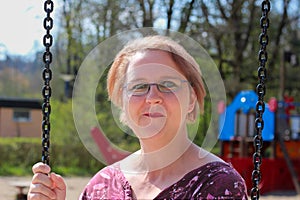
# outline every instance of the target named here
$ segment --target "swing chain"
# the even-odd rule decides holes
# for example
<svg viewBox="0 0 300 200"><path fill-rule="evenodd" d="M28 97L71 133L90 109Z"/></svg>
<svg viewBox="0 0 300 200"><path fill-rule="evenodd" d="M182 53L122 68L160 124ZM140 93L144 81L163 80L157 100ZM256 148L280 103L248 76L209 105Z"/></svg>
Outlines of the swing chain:
<svg viewBox="0 0 300 200"><path fill-rule="evenodd" d="M262 159L261 150L263 145L262 132L264 125L263 115L265 108L264 98L266 91L265 83L267 74L265 66L268 58L266 48L268 44L268 37L267 32L269 24L268 14L270 10L270 3L268 0L264 0L261 5L262 15L260 19L260 24L262 31L259 37L259 42L261 46L258 55L259 64L258 71L258 76L259 82L256 88L256 92L258 96L258 100L256 104L256 117L255 122L256 134L253 140L254 146L255 151L253 155L253 159L254 169L252 173L252 179L253 187L251 191L251 199L259 199L259 183L261 179L260 165L262 164Z"/></svg>
<svg viewBox="0 0 300 200"><path fill-rule="evenodd" d="M51 107L50 103L51 91L50 82L52 78L52 72L50 68L50 65L52 61L52 54L50 50L50 46L51 47L53 42L53 38L51 34L50 35L50 31L53 27L53 20L50 16L50 15L54 9L54 5L52 1L50 0L46 0L44 3L44 10L47 14L44 20L43 24L45 31L46 29L46 33L43 38L43 46L44 44L46 50L45 51L43 55L44 68L42 73L42 77L44 81L44 84L42 88L42 94L43 98L42 111L43 116L42 127L42 162L48 165L49 165L49 159L50 137L50 119Z"/></svg>

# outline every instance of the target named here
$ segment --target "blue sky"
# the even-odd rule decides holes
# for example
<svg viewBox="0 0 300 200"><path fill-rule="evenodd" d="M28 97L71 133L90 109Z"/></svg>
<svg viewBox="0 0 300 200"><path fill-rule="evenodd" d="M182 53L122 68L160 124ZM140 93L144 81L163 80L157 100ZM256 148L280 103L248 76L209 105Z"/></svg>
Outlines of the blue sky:
<svg viewBox="0 0 300 200"><path fill-rule="evenodd" d="M45 32L43 28L43 20L46 15L43 8L44 1L40 0L11 0L7 1L2 1L0 4L0 25L1 29L0 34L0 54L7 53L11 55L20 55L24 56L35 52L43 47L42 42L42 38Z"/></svg>

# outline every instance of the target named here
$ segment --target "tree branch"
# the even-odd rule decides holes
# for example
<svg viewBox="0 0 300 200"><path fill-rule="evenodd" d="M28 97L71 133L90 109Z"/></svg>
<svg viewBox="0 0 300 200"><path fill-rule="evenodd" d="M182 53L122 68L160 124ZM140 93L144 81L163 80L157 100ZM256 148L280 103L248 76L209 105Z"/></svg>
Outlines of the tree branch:
<svg viewBox="0 0 300 200"><path fill-rule="evenodd" d="M275 39L275 46L278 47L280 43L280 40L282 36L283 30L286 25L288 21L288 12L287 12L289 4L290 4L290 0L283 0L284 8L283 7L283 12L280 23L279 24L278 29L276 33L277 33ZM270 70L268 71L273 71L274 67L275 59L280 52L279 53L279 48L273 48L273 50L271 54L272 55L272 59L270 59L269 66Z"/></svg>
<svg viewBox="0 0 300 200"><path fill-rule="evenodd" d="M167 29L170 29L171 28L171 24L172 16L173 12L174 0L170 0L168 9L167 10Z"/></svg>
<svg viewBox="0 0 300 200"><path fill-rule="evenodd" d="M182 10L181 21L180 26L178 30L183 33L186 31L187 25L190 20L190 16L192 12L195 0L191 0L191 1L186 7L185 5L183 9Z"/></svg>
<svg viewBox="0 0 300 200"><path fill-rule="evenodd" d="M220 0L217 0L217 5L221 13L223 20L224 18L227 22L229 18L227 16L225 12L224 8L221 3Z"/></svg>

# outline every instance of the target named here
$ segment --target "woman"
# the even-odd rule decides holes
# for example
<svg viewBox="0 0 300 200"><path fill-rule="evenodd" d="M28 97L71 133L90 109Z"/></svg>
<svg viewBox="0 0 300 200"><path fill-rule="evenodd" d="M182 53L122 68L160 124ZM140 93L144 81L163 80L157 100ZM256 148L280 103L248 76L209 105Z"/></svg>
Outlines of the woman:
<svg viewBox="0 0 300 200"><path fill-rule="evenodd" d="M116 57L108 75L107 86L109 96L111 101L122 110L120 117L121 122L131 128L139 140L141 149L122 160L99 171L90 181L83 191L79 199L209 199L247 199L246 187L243 179L233 168L218 157L200 148L188 138L187 123L195 121L198 115L203 109L205 91L199 66L183 47L169 38L162 36L149 36L131 42L122 49ZM66 195L66 186L61 176L51 173L50 167L39 163L32 167L34 174L28 195L28 200L39 199L53 199L64 200Z"/></svg>

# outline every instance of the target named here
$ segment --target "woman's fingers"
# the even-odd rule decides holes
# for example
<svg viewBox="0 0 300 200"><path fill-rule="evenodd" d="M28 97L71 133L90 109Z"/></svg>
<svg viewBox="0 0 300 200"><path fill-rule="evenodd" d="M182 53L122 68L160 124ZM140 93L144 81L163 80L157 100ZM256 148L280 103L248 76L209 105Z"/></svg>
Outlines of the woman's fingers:
<svg viewBox="0 0 300 200"><path fill-rule="evenodd" d="M51 172L51 168L47 165L42 163L36 163L32 168L33 173L34 173L28 194L28 199L31 200L49 200L53 199L60 200L65 200L66 194L66 185L63 178L61 176L54 173L49 173Z"/></svg>
<svg viewBox="0 0 300 200"><path fill-rule="evenodd" d="M41 194L33 193L28 193L27 198L29 200L53 200L48 197Z"/></svg>
<svg viewBox="0 0 300 200"><path fill-rule="evenodd" d="M44 167L36 166L33 171L34 171L35 175L34 173L31 184L29 190L28 195L28 199L32 200L39 199L37 200L48 199L56 199L56 193L54 192L52 187L53 185L52 181L48 175L44 173L40 173L40 171L45 172Z"/></svg>
<svg viewBox="0 0 300 200"><path fill-rule="evenodd" d="M66 194L66 185L63 178L61 176L54 173L51 173L50 176L51 179L53 184L53 188L55 193L58 200L65 200Z"/></svg>
<svg viewBox="0 0 300 200"><path fill-rule="evenodd" d="M32 167L32 170L34 174L39 173L49 174L51 170L50 166L47 165L41 162L37 163Z"/></svg>
<svg viewBox="0 0 300 200"><path fill-rule="evenodd" d="M51 181L52 179L53 187L54 188L56 188L60 190L64 190L66 189L66 185L63 178L59 175L52 172L50 175Z"/></svg>
<svg viewBox="0 0 300 200"><path fill-rule="evenodd" d="M41 173L36 173L35 175L34 173L32 180L32 184L41 184L49 188L52 188L53 184L51 179L50 179L49 175Z"/></svg>
<svg viewBox="0 0 300 200"><path fill-rule="evenodd" d="M42 184L36 184L32 183L29 190L28 195L28 199L32 200L39 199L39 200L46 199L57 199L56 193L50 188Z"/></svg>

